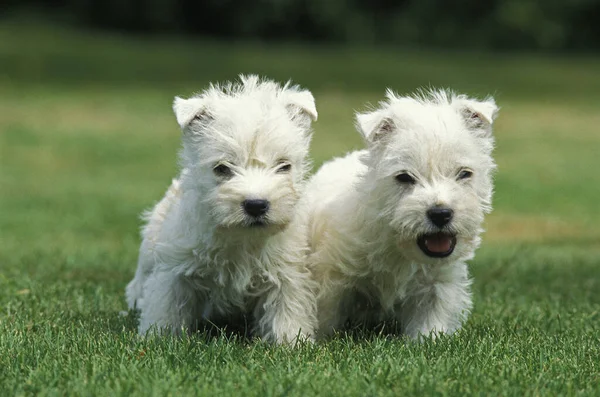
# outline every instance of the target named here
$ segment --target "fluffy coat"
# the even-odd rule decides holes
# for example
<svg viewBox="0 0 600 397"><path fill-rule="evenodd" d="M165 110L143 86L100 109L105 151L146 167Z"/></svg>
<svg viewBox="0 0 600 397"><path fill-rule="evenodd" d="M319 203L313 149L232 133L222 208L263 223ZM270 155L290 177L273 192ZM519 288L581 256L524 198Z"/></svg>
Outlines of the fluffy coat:
<svg viewBox="0 0 600 397"><path fill-rule="evenodd" d="M406 334L413 338L423 335L453 332L461 327L472 306L468 269L465 261L472 258L479 244L484 214L491 210L492 176L495 165L491 155L493 147L492 124L498 109L492 99L479 101L445 91L434 91L411 97L400 97L388 90L386 100L375 110L357 115L357 127L367 144L367 148L326 163L310 181L300 204L303 221L306 225L310 250L309 263L319 284L318 301L319 336L324 337L351 322L369 326L387 320L397 320ZM428 217L431 209L441 209L452 217L448 223L438 226Z"/></svg>
<svg viewBox="0 0 600 397"><path fill-rule="evenodd" d="M126 288L128 307L140 309L139 333L144 334L153 329L175 333L193 329L201 322L230 324L248 313L253 332L265 340L279 343L292 342L298 337L311 338L316 324L314 286L306 265L306 233L301 223L295 222L296 206L304 188L312 121L317 119L313 94L289 83L283 86L254 76L240 76L240 82L211 87L190 99L175 98L173 108L182 131L181 174L172 184L163 199L146 215L136 275ZM251 214L246 207L249 201L264 203L264 213Z"/></svg>

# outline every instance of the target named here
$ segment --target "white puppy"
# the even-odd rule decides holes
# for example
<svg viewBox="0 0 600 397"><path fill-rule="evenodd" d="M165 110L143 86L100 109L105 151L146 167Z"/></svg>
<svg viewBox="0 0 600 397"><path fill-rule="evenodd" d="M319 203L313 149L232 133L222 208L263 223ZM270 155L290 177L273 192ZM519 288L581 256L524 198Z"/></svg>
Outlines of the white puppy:
<svg viewBox="0 0 600 397"><path fill-rule="evenodd" d="M306 247L304 230L293 222L297 202L303 190L311 132L311 124L318 116L311 92L289 85L281 86L271 81L260 81L256 76L240 77L240 83L212 87L189 99L175 98L173 109L182 130L183 147L180 156L181 176L174 181L163 199L147 214L136 275L126 288L128 307L141 309L139 332L144 334L153 327L175 333L193 329L201 322L230 324L248 313L253 319L253 329L258 336L273 342L291 342L299 336L312 337L316 322L313 283L305 263Z"/></svg>
<svg viewBox="0 0 600 397"><path fill-rule="evenodd" d="M484 214L491 210L492 176L495 165L491 155L493 148L492 125L497 109L493 100L478 101L444 91L430 92L414 97L399 97L388 90L387 99L377 110L357 115L357 126L369 149L353 153L325 164L310 181L301 204L304 221L309 227L310 262L320 286L318 302L319 336L325 336L349 322L371 325L385 320L398 321L409 336L415 338L422 334L451 333L461 327L472 305L468 272L465 261L473 257L480 242Z"/></svg>

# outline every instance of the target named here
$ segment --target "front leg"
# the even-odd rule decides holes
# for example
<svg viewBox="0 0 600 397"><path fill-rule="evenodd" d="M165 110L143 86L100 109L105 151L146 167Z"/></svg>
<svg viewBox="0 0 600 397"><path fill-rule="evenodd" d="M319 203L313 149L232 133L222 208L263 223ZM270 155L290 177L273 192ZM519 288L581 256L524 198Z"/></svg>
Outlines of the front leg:
<svg viewBox="0 0 600 397"><path fill-rule="evenodd" d="M147 280L144 286L144 299L141 300L139 333L143 335L154 327L160 332L166 332L178 335L184 330L188 331L197 325L199 312L202 308L203 300L191 281L185 276L168 271L155 271Z"/></svg>
<svg viewBox="0 0 600 397"><path fill-rule="evenodd" d="M472 305L472 301L470 289L470 284L465 263L452 264L440 269L435 269L436 274L420 274L411 284L406 296L398 310L399 319L402 323L405 333L413 339L417 339L421 336L435 336L441 333L450 334L459 329L468 316Z"/></svg>
<svg viewBox="0 0 600 397"><path fill-rule="evenodd" d="M318 322L317 339L324 339L330 336L336 331L341 331L344 327L349 317L348 309L352 307L352 294L349 288L339 280L325 283L322 279L317 297L317 316Z"/></svg>
<svg viewBox="0 0 600 397"><path fill-rule="evenodd" d="M279 344L293 342L298 339L313 340L316 321L316 301L313 282L308 271L288 267L279 271L272 285L259 301L255 309L256 332L262 339Z"/></svg>

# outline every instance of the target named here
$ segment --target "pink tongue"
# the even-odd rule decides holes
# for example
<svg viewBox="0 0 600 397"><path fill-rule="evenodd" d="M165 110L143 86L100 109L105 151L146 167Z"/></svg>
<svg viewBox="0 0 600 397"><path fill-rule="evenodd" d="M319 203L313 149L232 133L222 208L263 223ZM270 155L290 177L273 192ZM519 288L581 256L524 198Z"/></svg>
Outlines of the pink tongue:
<svg viewBox="0 0 600 397"><path fill-rule="evenodd" d="M436 234L430 236L425 239L425 245L429 251L437 253L441 253L448 252L451 248L452 241L450 237L442 234Z"/></svg>

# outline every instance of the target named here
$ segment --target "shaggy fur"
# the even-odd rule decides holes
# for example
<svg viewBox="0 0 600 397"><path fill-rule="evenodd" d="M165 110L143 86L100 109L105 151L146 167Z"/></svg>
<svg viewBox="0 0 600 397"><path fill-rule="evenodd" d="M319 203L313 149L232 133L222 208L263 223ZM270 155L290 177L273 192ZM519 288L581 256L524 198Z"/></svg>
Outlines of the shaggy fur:
<svg viewBox="0 0 600 397"><path fill-rule="evenodd" d="M181 174L173 183L162 200L147 214L136 275L126 288L128 307L141 309L139 332L144 334L153 327L175 333L195 328L198 322L231 324L235 319L251 314L253 331L266 340L276 342L293 342L298 336L312 337L315 324L315 298L310 274L305 265L305 230L294 222L296 204L303 190L311 132L311 124L318 116L311 92L289 84L282 86L270 81L261 81L255 76L241 77L241 83L213 86L191 99L175 98L173 109L182 130L183 147L180 154ZM262 200L268 207L264 213L251 214L246 206L248 200Z"/></svg>
<svg viewBox="0 0 600 397"><path fill-rule="evenodd" d="M357 128L366 141L368 148L326 163L310 181L300 204L308 229L311 252L309 261L319 285L318 308L319 336L325 336L351 322L369 326L386 320L400 323L405 333L414 338L422 334L451 333L460 328L472 305L468 272L465 261L473 257L480 240L484 215L491 210L492 176L495 165L491 155L493 147L492 123L498 109L493 100L478 101L443 91L425 93L414 97L400 97L388 91L387 98L377 110L357 115ZM437 227L427 215L431 208L453 210L453 218L446 224ZM438 251L452 249L452 236L457 240L452 252L443 253L444 257L431 257L417 242Z"/></svg>

